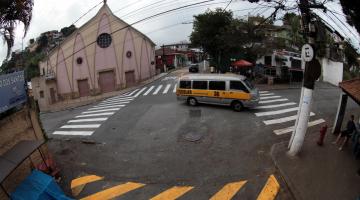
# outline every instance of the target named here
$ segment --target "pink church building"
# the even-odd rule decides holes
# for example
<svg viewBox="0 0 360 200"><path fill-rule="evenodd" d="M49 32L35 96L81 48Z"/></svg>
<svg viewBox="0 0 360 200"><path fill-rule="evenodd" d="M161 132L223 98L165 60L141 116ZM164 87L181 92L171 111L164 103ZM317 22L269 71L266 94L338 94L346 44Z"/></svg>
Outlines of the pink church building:
<svg viewBox="0 0 360 200"><path fill-rule="evenodd" d="M155 63L155 43L149 38L113 14L108 6L105 2L95 16L75 31L60 44L49 53L46 59L39 63L40 73L41 76L32 80L34 98L39 102L40 109L45 110L53 104L59 104L59 102L73 99L86 100L90 99L82 97L93 97L120 90L127 88L152 77L156 74Z"/></svg>

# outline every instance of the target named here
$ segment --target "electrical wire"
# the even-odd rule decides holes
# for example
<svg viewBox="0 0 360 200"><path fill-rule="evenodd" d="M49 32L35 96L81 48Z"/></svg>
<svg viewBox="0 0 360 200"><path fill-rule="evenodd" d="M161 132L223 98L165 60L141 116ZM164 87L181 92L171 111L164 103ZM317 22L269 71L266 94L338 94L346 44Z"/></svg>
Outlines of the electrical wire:
<svg viewBox="0 0 360 200"><path fill-rule="evenodd" d="M190 7L194 5L204 4L205 3L214 1L216 0L207 0L196 3L188 4L189 5L182 6L164 11L150 16L139 20L130 24L126 25L125 27L119 28L111 32L110 34L113 34L125 29L131 27L136 24L146 21L150 19L155 18L168 13L185 8ZM96 40L85 45L81 48L75 52L74 52L68 56L65 57L61 62L57 62L57 65L60 64L70 58L75 54L79 52L89 46L97 42Z"/></svg>

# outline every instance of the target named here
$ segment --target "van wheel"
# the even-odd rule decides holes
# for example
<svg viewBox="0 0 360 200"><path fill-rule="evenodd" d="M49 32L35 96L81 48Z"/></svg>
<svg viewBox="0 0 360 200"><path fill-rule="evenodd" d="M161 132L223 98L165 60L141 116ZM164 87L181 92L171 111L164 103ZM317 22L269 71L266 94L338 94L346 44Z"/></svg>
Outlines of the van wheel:
<svg viewBox="0 0 360 200"><path fill-rule="evenodd" d="M234 111L239 112L243 109L243 106L241 102L237 101L233 101L232 104L231 104Z"/></svg>
<svg viewBox="0 0 360 200"><path fill-rule="evenodd" d="M188 105L195 106L197 105L197 100L195 98L191 97L190 98L189 97L187 101Z"/></svg>

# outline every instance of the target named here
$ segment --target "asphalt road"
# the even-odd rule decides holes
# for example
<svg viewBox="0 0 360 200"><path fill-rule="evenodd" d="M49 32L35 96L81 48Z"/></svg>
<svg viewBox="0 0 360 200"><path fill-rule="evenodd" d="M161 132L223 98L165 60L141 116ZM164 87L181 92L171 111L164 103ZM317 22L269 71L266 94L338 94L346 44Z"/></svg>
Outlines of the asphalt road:
<svg viewBox="0 0 360 200"><path fill-rule="evenodd" d="M234 112L228 107L204 105L192 107L176 100L176 96L173 92L176 79L183 71L177 71L134 92L127 97L117 97L107 101L63 112L41 114L42 121L49 138L49 146L62 170L63 176L62 186L70 194L70 182L78 177L89 175L96 175L105 178L87 184L81 193L75 197L80 198L129 182L145 184L136 186L127 192L121 195L121 199L149 199L174 186L178 186L171 194L178 194L180 199L208 199L219 191L227 184L238 183L237 187L223 191L234 194L233 199L256 199L261 193L271 175L275 175L277 181L280 185L280 190L276 199L293 199L272 161L270 154L271 146L276 143L288 140L290 136L287 128L293 126L294 122L291 118L295 114L301 89L293 89L264 91L261 101L269 101L261 104L262 108ZM316 88L315 98L312 111L314 115L309 119L315 123L308 131L317 131L323 123L327 123L331 126L335 117L340 91L335 87ZM356 105L350 100L348 110L354 109ZM103 118L102 121L84 122L94 118ZM82 129L72 125L86 125ZM104 112L109 114L97 116ZM277 107L272 107L280 104L284 105ZM126 189L131 186L123 185ZM68 120L81 120L71 122ZM81 135L68 135L75 133ZM90 126L95 124L100 127ZM280 101L272 100L287 99ZM102 112L96 111L107 110Z"/></svg>

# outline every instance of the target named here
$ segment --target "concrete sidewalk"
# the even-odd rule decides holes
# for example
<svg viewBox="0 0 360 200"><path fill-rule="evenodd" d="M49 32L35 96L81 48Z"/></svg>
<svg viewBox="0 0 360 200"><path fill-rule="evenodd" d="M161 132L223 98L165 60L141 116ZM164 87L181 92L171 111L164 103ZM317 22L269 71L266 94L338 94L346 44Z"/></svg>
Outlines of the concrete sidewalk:
<svg viewBox="0 0 360 200"><path fill-rule="evenodd" d="M351 143L342 151L338 151L338 147L330 143L337 138L328 130L327 135L325 139L324 146L320 147L316 144L319 134L318 132L313 132L307 134L301 154L295 158L291 158L286 154L288 142L279 143L272 146L271 155L276 165L291 191L296 199L303 200L356 200L360 195L360 177L357 173L357 171L360 167L360 161L355 159L352 153L351 147Z"/></svg>

